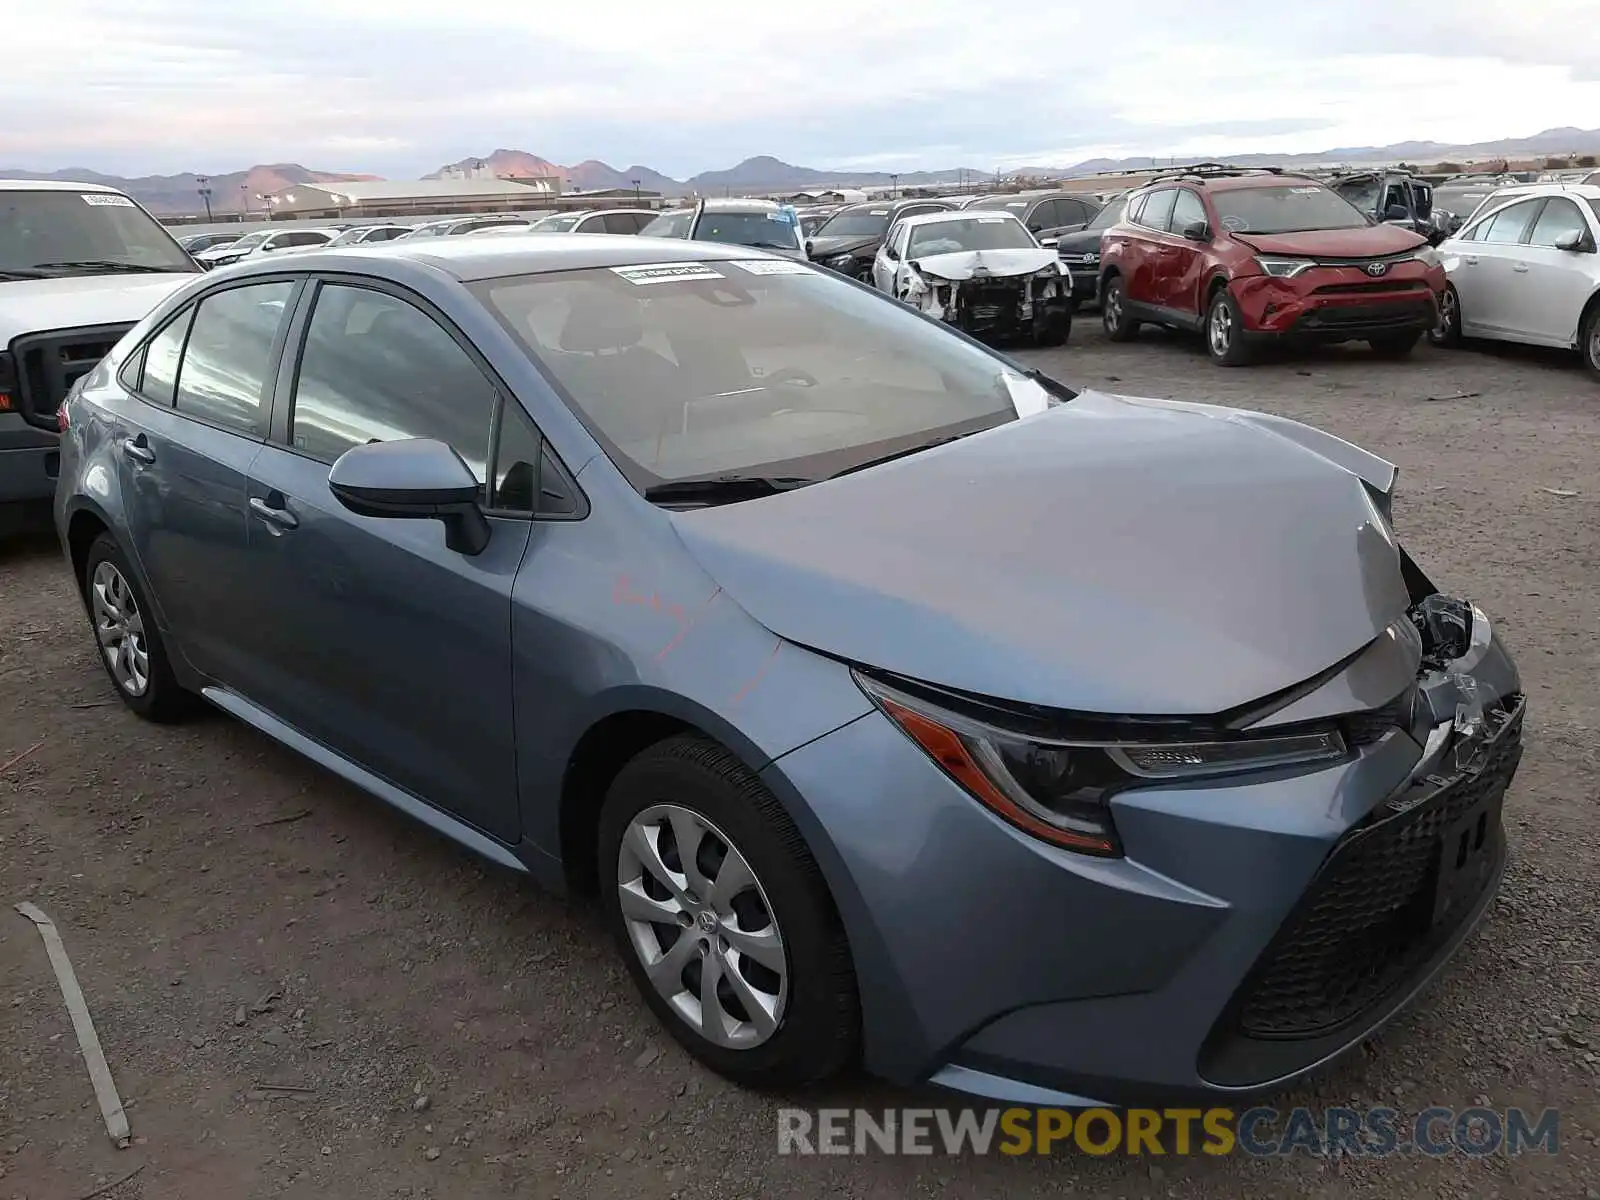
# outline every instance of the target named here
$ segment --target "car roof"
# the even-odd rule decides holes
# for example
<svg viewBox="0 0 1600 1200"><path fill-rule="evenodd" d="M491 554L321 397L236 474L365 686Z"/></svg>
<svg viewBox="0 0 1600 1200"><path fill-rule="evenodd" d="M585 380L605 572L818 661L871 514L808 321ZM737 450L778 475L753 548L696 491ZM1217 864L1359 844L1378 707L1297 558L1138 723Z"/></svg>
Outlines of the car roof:
<svg viewBox="0 0 1600 1200"><path fill-rule="evenodd" d="M1590 200L1600 200L1600 185L1581 183L1547 182L1545 183L1508 185L1495 189L1490 197L1523 198L1567 195Z"/></svg>
<svg viewBox="0 0 1600 1200"><path fill-rule="evenodd" d="M931 224L980 221L1010 220L1020 225L1021 221L1015 214L1007 211L964 209L960 210L920 214L903 219L900 223L908 227L919 227Z"/></svg>
<svg viewBox="0 0 1600 1200"><path fill-rule="evenodd" d="M781 207L775 201L754 199L710 198L703 201L703 210L708 211L741 212L761 212L776 211Z"/></svg>
<svg viewBox="0 0 1600 1200"><path fill-rule="evenodd" d="M430 267L463 282L519 275L532 275L564 271L683 262L722 262L777 257L754 248L722 243L690 242L677 238L553 233L524 238L461 238L414 241L399 239L346 251L340 248L318 253L303 268L309 271L348 270L355 273L374 273L375 265L397 260ZM253 273L283 271L292 258L271 254L255 264Z"/></svg>
<svg viewBox="0 0 1600 1200"><path fill-rule="evenodd" d="M121 195L127 195L115 188L97 184L55 180L28 180L0 178L0 190L22 190L84 192Z"/></svg>

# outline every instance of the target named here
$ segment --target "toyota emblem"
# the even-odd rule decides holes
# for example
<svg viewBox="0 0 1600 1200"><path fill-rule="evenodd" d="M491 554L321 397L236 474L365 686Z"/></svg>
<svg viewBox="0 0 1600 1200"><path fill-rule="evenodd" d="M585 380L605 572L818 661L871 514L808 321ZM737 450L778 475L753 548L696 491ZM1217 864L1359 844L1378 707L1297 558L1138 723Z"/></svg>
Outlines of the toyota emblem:
<svg viewBox="0 0 1600 1200"><path fill-rule="evenodd" d="M1384 262L1370 262L1365 269L1370 276L1376 277L1384 275L1388 269L1388 264Z"/></svg>

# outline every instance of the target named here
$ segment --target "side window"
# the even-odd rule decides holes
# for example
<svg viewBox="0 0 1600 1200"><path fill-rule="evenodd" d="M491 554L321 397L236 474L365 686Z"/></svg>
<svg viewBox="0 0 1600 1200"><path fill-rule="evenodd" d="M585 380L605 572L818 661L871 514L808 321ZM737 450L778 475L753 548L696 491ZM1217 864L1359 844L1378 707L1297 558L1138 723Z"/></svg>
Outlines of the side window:
<svg viewBox="0 0 1600 1200"><path fill-rule="evenodd" d="M1486 226L1477 240L1487 243L1498 243L1503 244L1520 242L1542 199L1523 200L1506 208L1487 220Z"/></svg>
<svg viewBox="0 0 1600 1200"><path fill-rule="evenodd" d="M1587 225L1581 212L1573 202L1560 196L1549 199L1534 226L1530 239L1530 245L1553 248L1562 237L1572 233L1587 234Z"/></svg>
<svg viewBox="0 0 1600 1200"><path fill-rule="evenodd" d="M190 307L168 324L148 343L144 353L144 364L138 390L147 398L168 407L174 405L180 360L194 310Z"/></svg>
<svg viewBox="0 0 1600 1200"><path fill-rule="evenodd" d="M1026 222L1031 231L1037 231L1054 228L1068 222L1058 216L1059 210L1057 200L1047 199L1038 204Z"/></svg>
<svg viewBox="0 0 1600 1200"><path fill-rule="evenodd" d="M1163 231L1167 230L1177 195L1177 189L1168 188L1151 193L1145 203L1138 219L1140 224L1154 230Z"/></svg>
<svg viewBox="0 0 1600 1200"><path fill-rule="evenodd" d="M273 347L296 284L285 281L232 288L208 295L199 302L181 359L176 389L176 410L243 432L257 432L263 412L265 396L271 377Z"/></svg>
<svg viewBox="0 0 1600 1200"><path fill-rule="evenodd" d="M1122 219L1124 223L1142 224L1143 210L1149 198L1148 194L1135 196L1129 203Z"/></svg>
<svg viewBox="0 0 1600 1200"><path fill-rule="evenodd" d="M610 234L631 235L637 232L633 214L618 212L604 214L601 223L603 227L603 232ZM600 232L599 228L590 230L594 232Z"/></svg>
<svg viewBox="0 0 1600 1200"><path fill-rule="evenodd" d="M654 220L653 214L642 212L632 214L633 233L638 233L647 225Z"/></svg>
<svg viewBox="0 0 1600 1200"><path fill-rule="evenodd" d="M496 447L490 508L525 515L549 518L575 517L581 514L581 504L576 485L545 443L524 411L515 402L507 401L501 408L499 440Z"/></svg>
<svg viewBox="0 0 1600 1200"><path fill-rule="evenodd" d="M1180 233L1186 228L1196 223L1207 221L1204 205L1199 195L1190 189L1181 189L1177 192L1170 224L1173 231Z"/></svg>
<svg viewBox="0 0 1600 1200"><path fill-rule="evenodd" d="M369 289L332 284L321 287L308 325L296 379L290 435L294 448L329 463L354 446L374 441L429 437L453 446L483 483L496 394L492 385L454 338L429 316L403 299Z"/></svg>

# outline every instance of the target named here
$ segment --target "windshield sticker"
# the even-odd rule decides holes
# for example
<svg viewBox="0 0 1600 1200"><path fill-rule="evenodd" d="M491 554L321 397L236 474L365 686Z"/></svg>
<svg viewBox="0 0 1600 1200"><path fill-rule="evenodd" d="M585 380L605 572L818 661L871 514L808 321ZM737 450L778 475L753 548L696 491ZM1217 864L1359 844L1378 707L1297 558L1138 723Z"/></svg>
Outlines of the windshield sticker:
<svg viewBox="0 0 1600 1200"><path fill-rule="evenodd" d="M1248 230L1248 221L1243 217L1236 215L1229 215L1222 218L1222 223L1225 228L1232 232L1242 232Z"/></svg>
<svg viewBox="0 0 1600 1200"><path fill-rule="evenodd" d="M637 285L697 279L722 279L727 277L703 263L686 262L680 263L652 264L611 268L612 272Z"/></svg>
<svg viewBox="0 0 1600 1200"><path fill-rule="evenodd" d="M1028 202L1018 201L1007 202L1006 208L1026 208Z"/></svg>
<svg viewBox="0 0 1600 1200"><path fill-rule="evenodd" d="M874 209L869 211L869 215L876 216L884 216L888 215L889 209Z"/></svg>
<svg viewBox="0 0 1600 1200"><path fill-rule="evenodd" d="M135 207L134 201L123 195L107 193L88 193L81 196L84 202L92 206L104 206Z"/></svg>
<svg viewBox="0 0 1600 1200"><path fill-rule="evenodd" d="M740 260L731 264L752 275L805 275L816 274L815 270L806 264L785 259L771 260Z"/></svg>
<svg viewBox="0 0 1600 1200"><path fill-rule="evenodd" d="M767 213L767 219L787 224L793 223L791 216L787 213L782 211Z"/></svg>
<svg viewBox="0 0 1600 1200"><path fill-rule="evenodd" d="M1301 195L1316 194L1320 193L1323 189L1317 186L1298 186L1289 189L1292 194Z"/></svg>
<svg viewBox="0 0 1600 1200"><path fill-rule="evenodd" d="M979 217L975 219L980 223L987 223L996 224L1009 222L1009 218L1002 216L994 216L992 217Z"/></svg>

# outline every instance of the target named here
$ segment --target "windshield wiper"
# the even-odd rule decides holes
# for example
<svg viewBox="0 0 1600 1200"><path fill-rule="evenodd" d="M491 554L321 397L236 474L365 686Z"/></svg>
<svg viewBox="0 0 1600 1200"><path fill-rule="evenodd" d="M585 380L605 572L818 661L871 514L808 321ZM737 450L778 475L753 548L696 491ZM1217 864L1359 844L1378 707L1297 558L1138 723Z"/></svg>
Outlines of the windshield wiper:
<svg viewBox="0 0 1600 1200"><path fill-rule="evenodd" d="M916 454L929 449L956 441L968 435L964 434L943 436L919 443L909 447L857 463L843 469L828 478L835 478L864 470L889 462Z"/></svg>
<svg viewBox="0 0 1600 1200"><path fill-rule="evenodd" d="M643 494L645 499L654 502L705 501L710 503L739 501L771 495L805 486L819 481L808 477L776 476L755 476L728 474L714 477L673 480L646 488Z"/></svg>
<svg viewBox="0 0 1600 1200"><path fill-rule="evenodd" d="M34 263L34 268L41 271L62 270L90 270L120 273L172 273L172 268L110 260L73 260L69 261Z"/></svg>
<svg viewBox="0 0 1600 1200"><path fill-rule="evenodd" d="M746 244L753 248L768 248L778 250L793 251L799 248L792 245L787 245L763 241L755 241Z"/></svg>
<svg viewBox="0 0 1600 1200"><path fill-rule="evenodd" d="M51 278L51 273L32 269L4 267L0 269L0 278L16 280L40 279Z"/></svg>

